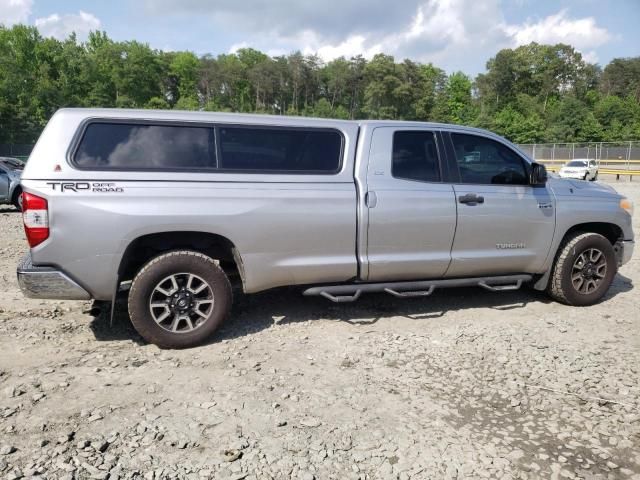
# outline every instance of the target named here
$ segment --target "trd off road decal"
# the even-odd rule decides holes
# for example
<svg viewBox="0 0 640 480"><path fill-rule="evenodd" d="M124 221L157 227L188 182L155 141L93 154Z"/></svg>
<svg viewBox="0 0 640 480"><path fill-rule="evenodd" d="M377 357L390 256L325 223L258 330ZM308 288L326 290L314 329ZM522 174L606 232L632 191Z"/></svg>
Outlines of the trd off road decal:
<svg viewBox="0 0 640 480"><path fill-rule="evenodd" d="M119 187L115 183L107 182L47 182L47 185L50 185L54 191L67 192L75 192L90 191L100 193L120 193L124 192L123 187Z"/></svg>

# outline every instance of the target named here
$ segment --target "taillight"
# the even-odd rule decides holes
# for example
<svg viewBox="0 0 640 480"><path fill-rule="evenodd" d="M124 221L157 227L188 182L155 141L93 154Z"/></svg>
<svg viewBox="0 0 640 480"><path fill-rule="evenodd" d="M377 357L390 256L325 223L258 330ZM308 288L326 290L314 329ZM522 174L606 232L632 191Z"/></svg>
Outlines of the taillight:
<svg viewBox="0 0 640 480"><path fill-rule="evenodd" d="M23 191L22 196L23 219L26 236L30 247L34 247L41 243L49 237L48 204L46 199L37 196Z"/></svg>

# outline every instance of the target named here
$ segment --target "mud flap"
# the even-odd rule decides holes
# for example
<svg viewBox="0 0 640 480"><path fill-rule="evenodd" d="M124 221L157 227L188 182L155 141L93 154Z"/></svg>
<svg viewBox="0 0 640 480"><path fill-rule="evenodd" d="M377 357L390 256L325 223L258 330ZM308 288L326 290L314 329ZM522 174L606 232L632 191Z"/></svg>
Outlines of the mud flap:
<svg viewBox="0 0 640 480"><path fill-rule="evenodd" d="M535 290L542 291L546 290L549 280L551 273L551 268L550 268L534 283L533 287Z"/></svg>
<svg viewBox="0 0 640 480"><path fill-rule="evenodd" d="M117 296L119 291L120 285L120 278L118 275L117 280L115 286L114 292L112 296L111 304L110 319L110 327L113 328L115 313Z"/></svg>

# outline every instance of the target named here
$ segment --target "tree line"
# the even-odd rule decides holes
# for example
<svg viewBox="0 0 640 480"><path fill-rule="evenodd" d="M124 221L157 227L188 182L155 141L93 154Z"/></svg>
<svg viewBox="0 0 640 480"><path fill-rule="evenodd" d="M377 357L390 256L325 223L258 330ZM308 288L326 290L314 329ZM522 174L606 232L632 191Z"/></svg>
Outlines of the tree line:
<svg viewBox="0 0 640 480"><path fill-rule="evenodd" d="M191 52L163 52L136 41L115 42L103 32L94 32L82 43L73 34L63 41L42 37L35 27L17 25L10 28L0 26L0 144L34 143L49 118L59 107L106 107L248 112L354 119L400 119L464 124L490 129L518 143L619 141L640 139L640 58L616 58L604 67L589 63L572 46L529 44L513 49L503 49L487 62L486 71L472 78L461 71L449 74L437 66L408 60L396 61L392 55L379 54L368 60L361 56L323 62L317 55L304 55L299 52L272 57L251 48L243 48L234 53L198 56Z"/></svg>

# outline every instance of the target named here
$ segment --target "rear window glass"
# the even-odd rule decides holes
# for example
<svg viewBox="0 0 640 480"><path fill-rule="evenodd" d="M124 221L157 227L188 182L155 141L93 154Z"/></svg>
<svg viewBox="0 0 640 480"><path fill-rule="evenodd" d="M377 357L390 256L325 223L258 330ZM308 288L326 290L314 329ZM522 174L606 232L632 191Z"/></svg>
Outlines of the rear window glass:
<svg viewBox="0 0 640 480"><path fill-rule="evenodd" d="M392 175L396 178L429 182L436 182L440 180L440 175L438 161L438 156L435 138L433 132L423 131L399 131L394 133L393 144L392 167Z"/></svg>
<svg viewBox="0 0 640 480"><path fill-rule="evenodd" d="M218 168L232 170L316 173L335 173L339 171L342 147L342 137L338 132L331 130L315 130L253 127L219 127L220 156Z"/></svg>
<svg viewBox="0 0 640 480"><path fill-rule="evenodd" d="M122 123L91 123L87 127L78 147L74 159L75 163L82 168L137 169L201 169L216 168L215 146L213 128L182 126L128 124Z"/></svg>

